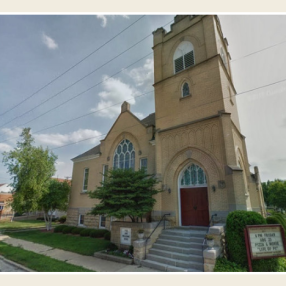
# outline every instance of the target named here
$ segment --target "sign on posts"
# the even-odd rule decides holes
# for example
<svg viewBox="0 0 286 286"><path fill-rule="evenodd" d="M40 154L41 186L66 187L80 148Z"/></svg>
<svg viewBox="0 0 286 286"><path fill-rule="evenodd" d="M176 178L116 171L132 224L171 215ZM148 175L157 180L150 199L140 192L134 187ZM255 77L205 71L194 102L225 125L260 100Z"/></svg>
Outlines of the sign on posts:
<svg viewBox="0 0 286 286"><path fill-rule="evenodd" d="M260 259L274 258L279 257L286 257L286 244L284 230L281 225L272 225L251 225L246 227L244 231L245 235L245 239L248 259L249 271L252 272L251 260Z"/></svg>
<svg viewBox="0 0 286 286"><path fill-rule="evenodd" d="M124 245L131 245L131 228L120 228L120 243Z"/></svg>

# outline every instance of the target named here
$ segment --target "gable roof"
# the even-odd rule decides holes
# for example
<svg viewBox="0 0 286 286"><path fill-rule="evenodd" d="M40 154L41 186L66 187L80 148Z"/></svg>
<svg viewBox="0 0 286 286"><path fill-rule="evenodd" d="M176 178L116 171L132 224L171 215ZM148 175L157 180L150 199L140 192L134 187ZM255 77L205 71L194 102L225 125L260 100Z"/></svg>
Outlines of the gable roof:
<svg viewBox="0 0 286 286"><path fill-rule="evenodd" d="M88 157L92 157L98 155L100 155L100 144L96 146L89 150L84 153L83 153L72 159L71 159L72 161L85 158ZM146 127L153 126L151 125L155 126L155 113L152 113L143 119L139 121ZM131 112L130 113L133 115Z"/></svg>

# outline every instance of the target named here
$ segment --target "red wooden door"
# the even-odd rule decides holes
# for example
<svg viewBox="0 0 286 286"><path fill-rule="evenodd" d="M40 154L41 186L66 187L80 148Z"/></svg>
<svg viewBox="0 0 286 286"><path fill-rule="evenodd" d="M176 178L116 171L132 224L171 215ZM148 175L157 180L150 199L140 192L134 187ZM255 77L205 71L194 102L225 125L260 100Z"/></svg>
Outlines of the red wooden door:
<svg viewBox="0 0 286 286"><path fill-rule="evenodd" d="M199 226L208 226L209 222L208 198L207 193L207 187L203 187L199 188L183 188L180 190L181 194L181 222L183 226L188 226L192 225Z"/></svg>

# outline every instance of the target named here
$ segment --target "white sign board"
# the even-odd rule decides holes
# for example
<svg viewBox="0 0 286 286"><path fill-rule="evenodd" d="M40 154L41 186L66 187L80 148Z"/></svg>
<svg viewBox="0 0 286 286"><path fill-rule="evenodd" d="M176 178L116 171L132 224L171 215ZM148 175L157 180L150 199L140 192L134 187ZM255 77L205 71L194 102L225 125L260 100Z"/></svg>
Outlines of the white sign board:
<svg viewBox="0 0 286 286"><path fill-rule="evenodd" d="M131 245L131 228L120 228L120 243L124 245Z"/></svg>
<svg viewBox="0 0 286 286"><path fill-rule="evenodd" d="M264 257L266 258L267 256L271 257L276 256L285 255L285 252L282 238L280 228L278 227L272 226L274 227L257 228L253 227L248 229L249 232L250 244L251 253L253 258Z"/></svg>

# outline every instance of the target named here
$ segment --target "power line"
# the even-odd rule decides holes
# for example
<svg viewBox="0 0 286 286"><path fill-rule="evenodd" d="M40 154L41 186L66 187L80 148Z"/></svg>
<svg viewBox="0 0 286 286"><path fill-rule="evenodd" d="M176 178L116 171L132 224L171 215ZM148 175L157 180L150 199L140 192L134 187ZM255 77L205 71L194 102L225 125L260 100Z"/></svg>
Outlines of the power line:
<svg viewBox="0 0 286 286"><path fill-rule="evenodd" d="M231 62L235 62L236 61L250 56L261 52L276 46L280 45L284 43L286 43L286 39L285 41L280 42L262 49L248 54L243 56L242 57L231 60Z"/></svg>
<svg viewBox="0 0 286 286"><path fill-rule="evenodd" d="M103 67L112 61L128 51L146 39L152 35L152 33L140 40L127 49L125 50L102 65L89 73L80 79L76 81L59 92L55 94L51 97L41 103L24 113L20 115L15 117L11 120L7 122L0 126L0 128L1 128L12 122L17 119L25 115L34 110L48 101L53 98L57 96L76 84ZM25 124L29 123L42 116L48 113L58 107L59 107L73 99L77 97L77 96L76 96L72 98L59 105L54 108L51 109L39 116L25 123ZM97 84L78 95L78 96L90 90L92 88L102 83L104 81L102 81ZM142 59L141 57L141 59L133 63L127 67L127 68L131 66ZM169 25L173 20L164 25L164 26ZM122 70L121 71L116 73L112 77L121 72ZM144 58L153 53L147 54L149 55L142 57Z"/></svg>
<svg viewBox="0 0 286 286"><path fill-rule="evenodd" d="M2 116L14 109L32 97L54 82L60 78L74 68L84 61L92 55L98 51L103 47L109 43L124 32L140 20L144 17L146 16L144 15L143 15L116 35L110 39L102 45L93 51L78 62L72 66L55 78L39 89L16 105L9 109L5 112L1 114L0 115L1 116Z"/></svg>

